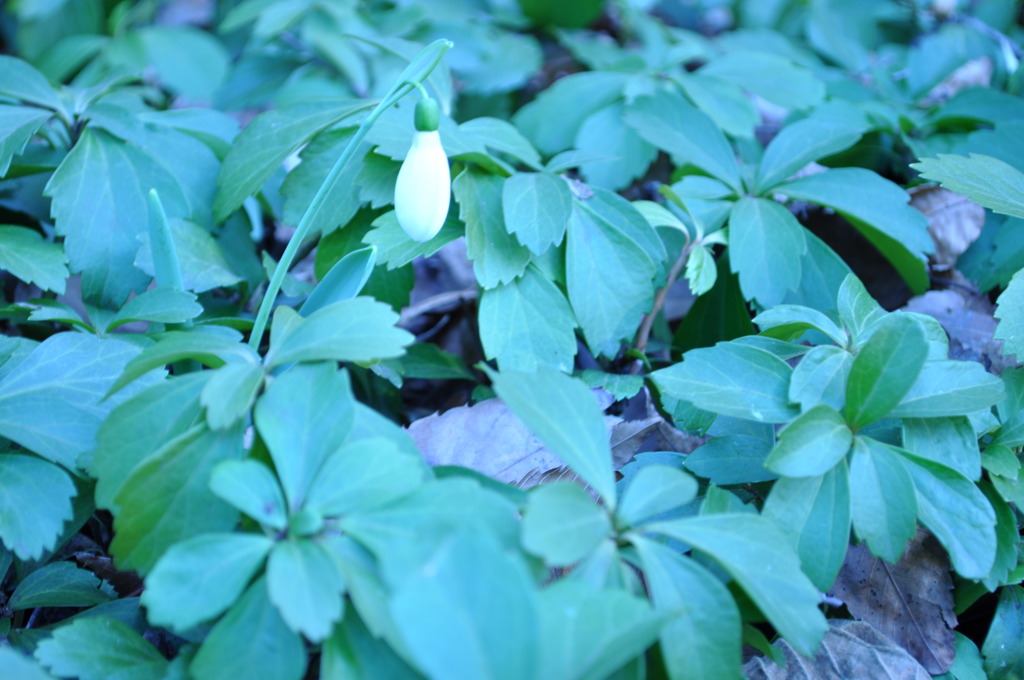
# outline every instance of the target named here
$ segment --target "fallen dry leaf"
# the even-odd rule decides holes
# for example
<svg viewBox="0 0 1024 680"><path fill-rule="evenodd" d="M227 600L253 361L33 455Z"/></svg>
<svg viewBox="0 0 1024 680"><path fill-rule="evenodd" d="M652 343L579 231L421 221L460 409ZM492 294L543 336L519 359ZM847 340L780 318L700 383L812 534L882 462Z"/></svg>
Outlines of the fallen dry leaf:
<svg viewBox="0 0 1024 680"><path fill-rule="evenodd" d="M918 534L910 542L899 562L893 565L871 555L865 545L851 547L830 594L842 600L854 617L872 625L911 654L932 675L944 674L952 664L955 656L955 637L952 629L957 625L948 557L934 536L920 528ZM861 677L883 677L873 675Z"/></svg>
<svg viewBox="0 0 1024 680"><path fill-rule="evenodd" d="M933 270L939 272L948 271L954 268L957 260L978 237L985 222L985 212L983 208L966 197L936 185L928 185L911 189L911 205L925 215L928 220L929 232L935 244L935 253L931 258Z"/></svg>
<svg viewBox="0 0 1024 680"><path fill-rule="evenodd" d="M971 87L990 87L993 73L993 62L988 56L980 56L966 62L955 70L932 89L921 103L922 106L930 106L939 104L949 99L961 90Z"/></svg>
<svg viewBox="0 0 1024 680"><path fill-rule="evenodd" d="M997 323L993 315L994 307L985 295L960 287L943 290L933 290L909 300L903 310L929 315L937 320L949 336L950 344L950 359L977 361L996 374L1013 363L1003 356L1002 342L993 338Z"/></svg>
<svg viewBox="0 0 1024 680"><path fill-rule="evenodd" d="M855 678L897 680L930 680L930 675L920 663L869 624L864 622L831 620L818 652L812 660L799 655L784 639L774 644L785 655L786 663L782 668L764 656L753 658L744 665L744 676L750 680L848 680Z"/></svg>
<svg viewBox="0 0 1024 680"><path fill-rule="evenodd" d="M432 466L455 465L469 468L503 482L525 488L551 481L577 478L560 459L543 445L500 399L491 399L472 406L461 406L417 420L409 426L408 431L427 462ZM605 422L612 450L613 466L617 471L638 453L649 451L691 451L704 440L680 433L655 412L646 389L631 400L622 416L605 415ZM598 387L595 391L602 409L609 408L613 397Z"/></svg>

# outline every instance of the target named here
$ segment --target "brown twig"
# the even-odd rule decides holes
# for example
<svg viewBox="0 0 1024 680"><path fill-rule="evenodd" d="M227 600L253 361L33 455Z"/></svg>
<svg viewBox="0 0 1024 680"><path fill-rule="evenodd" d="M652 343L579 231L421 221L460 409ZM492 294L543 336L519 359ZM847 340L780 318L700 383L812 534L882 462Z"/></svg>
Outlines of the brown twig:
<svg viewBox="0 0 1024 680"><path fill-rule="evenodd" d="M637 334L634 348L641 352L645 351L648 343L650 334L656 317L663 307L669 291L683 270L695 243L690 241L682 250L669 272L665 286L658 290L654 300L652 310L645 316ZM634 373L639 371L639 363L631 369Z"/></svg>
<svg viewBox="0 0 1024 680"><path fill-rule="evenodd" d="M399 326L404 327L418 317L427 314L440 311L448 311L452 307L477 298L478 294L477 287L451 291L432 296L406 308L401 312Z"/></svg>

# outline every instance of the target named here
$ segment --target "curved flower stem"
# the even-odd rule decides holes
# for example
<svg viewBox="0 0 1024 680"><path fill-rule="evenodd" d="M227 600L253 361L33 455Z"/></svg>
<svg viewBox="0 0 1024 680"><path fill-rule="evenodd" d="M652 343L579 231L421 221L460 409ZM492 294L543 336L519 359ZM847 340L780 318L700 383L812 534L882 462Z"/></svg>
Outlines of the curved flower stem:
<svg viewBox="0 0 1024 680"><path fill-rule="evenodd" d="M333 166L314 196L299 222L275 270L259 308L249 340L249 346L258 351L266 328L271 310L285 278L292 265L301 244L309 234L314 220L323 208L329 193L371 127L385 111L418 86L428 76L452 43L446 40L438 40L425 48L402 74L398 81L363 121Z"/></svg>

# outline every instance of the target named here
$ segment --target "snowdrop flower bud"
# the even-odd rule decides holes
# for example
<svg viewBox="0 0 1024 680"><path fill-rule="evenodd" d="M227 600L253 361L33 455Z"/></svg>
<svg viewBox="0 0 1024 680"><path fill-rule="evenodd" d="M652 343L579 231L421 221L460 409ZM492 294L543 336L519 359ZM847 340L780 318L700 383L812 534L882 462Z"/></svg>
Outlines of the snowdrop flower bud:
<svg viewBox="0 0 1024 680"><path fill-rule="evenodd" d="M441 145L438 130L438 106L433 99L422 99L416 104L415 117L416 130L410 150L400 169L396 183L394 205L398 222L409 237L416 241L423 242L433 238L440 230L446 218L450 204L451 186L450 174L447 157Z"/></svg>

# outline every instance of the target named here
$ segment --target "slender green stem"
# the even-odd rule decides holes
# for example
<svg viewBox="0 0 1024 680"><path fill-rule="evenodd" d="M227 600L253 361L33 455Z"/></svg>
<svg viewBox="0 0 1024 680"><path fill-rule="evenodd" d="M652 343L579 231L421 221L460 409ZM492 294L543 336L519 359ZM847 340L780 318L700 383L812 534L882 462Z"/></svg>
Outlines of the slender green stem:
<svg viewBox="0 0 1024 680"><path fill-rule="evenodd" d="M439 40L427 47L410 65L398 81L363 121L319 188L299 222L275 270L259 308L249 340L249 346L258 351L267 325L270 313L277 295L302 243L309 234L315 219L323 207L331 190L363 140L370 128L384 112L417 87L422 87L421 80L427 76L439 62L444 53L451 45L449 41ZM422 56L432 52L432 62L421 63Z"/></svg>

